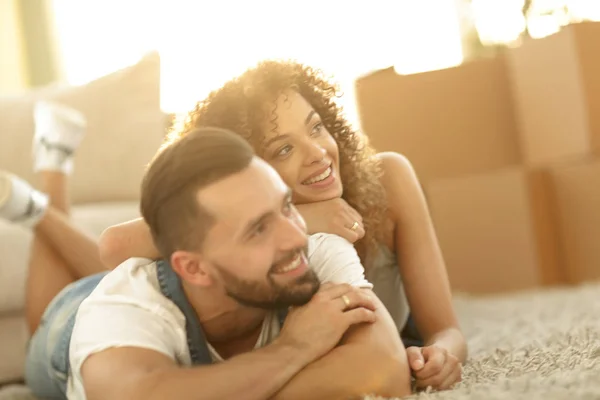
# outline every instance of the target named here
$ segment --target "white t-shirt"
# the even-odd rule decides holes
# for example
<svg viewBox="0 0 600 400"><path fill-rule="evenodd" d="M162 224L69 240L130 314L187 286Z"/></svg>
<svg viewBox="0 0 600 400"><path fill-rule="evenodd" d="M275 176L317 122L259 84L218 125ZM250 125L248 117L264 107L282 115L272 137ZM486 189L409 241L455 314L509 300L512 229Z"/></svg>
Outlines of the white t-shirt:
<svg viewBox="0 0 600 400"><path fill-rule="evenodd" d="M71 367L67 388L67 398L81 400L86 398L80 371L83 362L92 354L114 347L138 347L159 352L171 358L180 365L191 366L187 341L184 316L177 306L162 294L157 280L156 263L151 260L142 258L133 258L122 264L106 276L92 293L81 305L78 311L70 345L70 363ZM310 266L316 273L322 282L347 283L357 287L372 288L371 284L365 279L364 269L352 244L340 237L329 234L317 234L309 236L308 257ZM263 323L263 327L255 348L267 345L279 334L279 323L276 314L270 312ZM209 344L211 355L215 361L223 360Z"/></svg>

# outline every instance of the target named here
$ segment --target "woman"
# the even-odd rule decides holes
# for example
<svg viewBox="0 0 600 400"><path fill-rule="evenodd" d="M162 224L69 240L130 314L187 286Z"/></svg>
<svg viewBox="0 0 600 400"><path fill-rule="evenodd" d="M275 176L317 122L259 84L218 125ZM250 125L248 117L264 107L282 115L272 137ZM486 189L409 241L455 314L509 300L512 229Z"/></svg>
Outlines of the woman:
<svg viewBox="0 0 600 400"><path fill-rule="evenodd" d="M409 162L401 155L394 153L375 154L364 138L352 130L335 103L336 87L325 80L317 71L297 63L267 61L230 81L197 104L183 125L172 130L166 144L178 139L195 127L212 126L227 128L242 135L253 144L257 153L273 166L292 190L294 201L307 223L310 233L322 232L335 233L354 242L375 292L386 306L403 335L411 368L418 387L448 388L461 379L461 363L466 360L467 348L452 306L450 289L444 264L424 197L417 178ZM131 256L158 257L147 228L141 219L110 228L104 233L100 245L101 257L108 265L115 266ZM422 340L420 340L409 317L410 308Z"/></svg>

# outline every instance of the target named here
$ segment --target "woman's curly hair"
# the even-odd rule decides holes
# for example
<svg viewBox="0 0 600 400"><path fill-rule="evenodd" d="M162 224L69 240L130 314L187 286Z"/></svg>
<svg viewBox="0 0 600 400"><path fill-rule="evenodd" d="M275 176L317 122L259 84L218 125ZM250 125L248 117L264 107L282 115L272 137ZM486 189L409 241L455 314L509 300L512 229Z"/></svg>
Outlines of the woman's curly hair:
<svg viewBox="0 0 600 400"><path fill-rule="evenodd" d="M166 144L178 139L194 128L211 126L228 129L243 136L257 148L264 135L265 121L267 116L276 128L275 103L279 96L288 90L293 89L303 96L321 117L324 125L336 141L339 148L341 180L343 184L343 199L362 215L366 234L355 246L365 266L370 263L372 252L378 246L384 235L386 210L385 192L380 182L381 167L374 151L369 145L366 137L354 131L342 115L341 110L334 100L339 92L338 87L324 78L322 72L307 66L292 61L264 61L241 75L227 82L219 89L210 93L207 98L197 103L193 110L189 112L180 125L175 124L169 133ZM273 103L273 108L265 106Z"/></svg>

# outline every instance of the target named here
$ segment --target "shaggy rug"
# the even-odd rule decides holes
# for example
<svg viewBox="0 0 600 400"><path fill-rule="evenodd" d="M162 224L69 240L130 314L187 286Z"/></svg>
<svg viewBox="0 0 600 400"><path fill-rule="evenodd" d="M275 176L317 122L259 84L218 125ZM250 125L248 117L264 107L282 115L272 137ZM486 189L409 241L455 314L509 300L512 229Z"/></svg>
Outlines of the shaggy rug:
<svg viewBox="0 0 600 400"><path fill-rule="evenodd" d="M429 391L419 393L407 398L414 400L517 400L600 399L600 284L590 284L574 288L555 289L542 292L530 292L508 296L481 298L456 295L455 302L461 324L469 343L470 358L463 371L463 381L452 390L434 393ZM382 399L373 397L368 400Z"/></svg>
<svg viewBox="0 0 600 400"><path fill-rule="evenodd" d="M456 295L455 303L462 327L469 341L470 359L464 367L463 381L452 390L441 392L423 391L407 398L414 400L515 400L600 399L600 284L588 284L579 287L554 289L541 292L525 292L508 296L480 297ZM23 387L13 386L0 390L0 400L34 400ZM383 400L376 397L369 397L368 400Z"/></svg>

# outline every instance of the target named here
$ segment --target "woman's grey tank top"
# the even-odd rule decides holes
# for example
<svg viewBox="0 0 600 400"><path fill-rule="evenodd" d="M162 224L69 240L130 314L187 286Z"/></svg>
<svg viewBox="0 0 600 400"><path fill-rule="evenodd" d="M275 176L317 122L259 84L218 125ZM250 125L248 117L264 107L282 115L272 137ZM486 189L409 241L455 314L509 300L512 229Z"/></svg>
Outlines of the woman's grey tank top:
<svg viewBox="0 0 600 400"><path fill-rule="evenodd" d="M386 245L381 245L379 251L370 267L366 272L366 276L369 282L374 285L373 291L387 308L397 327L400 333L405 325L409 315L409 307L395 254L388 249Z"/></svg>

